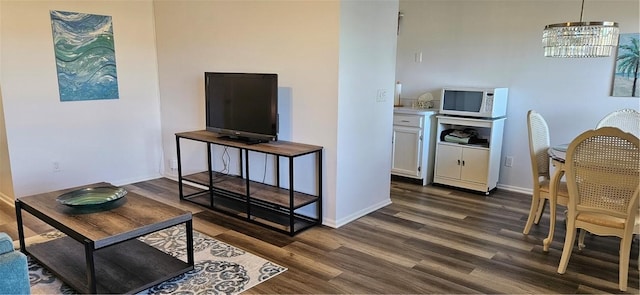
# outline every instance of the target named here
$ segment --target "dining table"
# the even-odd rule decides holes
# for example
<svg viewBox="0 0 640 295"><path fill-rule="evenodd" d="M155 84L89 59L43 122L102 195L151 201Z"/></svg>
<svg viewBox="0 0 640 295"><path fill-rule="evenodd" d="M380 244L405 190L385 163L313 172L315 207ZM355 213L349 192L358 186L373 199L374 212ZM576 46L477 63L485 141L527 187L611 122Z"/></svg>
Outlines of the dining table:
<svg viewBox="0 0 640 295"><path fill-rule="evenodd" d="M556 168L550 180L549 188L550 222L548 237L543 240L543 251L547 252L552 242L555 229L557 204L558 199L557 192L560 182L565 173L565 161L567 148L569 144L558 144L550 147L547 152L551 160L551 164Z"/></svg>

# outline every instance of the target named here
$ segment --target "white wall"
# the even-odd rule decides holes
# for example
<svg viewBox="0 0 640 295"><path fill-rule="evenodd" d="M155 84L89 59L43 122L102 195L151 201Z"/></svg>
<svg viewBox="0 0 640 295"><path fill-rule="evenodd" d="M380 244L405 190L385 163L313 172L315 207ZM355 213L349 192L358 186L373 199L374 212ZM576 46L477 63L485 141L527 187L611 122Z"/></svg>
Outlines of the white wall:
<svg viewBox="0 0 640 295"><path fill-rule="evenodd" d="M324 224L338 226L389 203L390 140L395 59L395 26L398 1L363 2L359 1L335 1L139 1L130 2L93 1L2 1L1 49L3 105L5 112L8 153L12 167L2 173L3 183L13 178L16 197L98 181L108 181L117 185L160 176L159 172L173 178L176 173L165 164L176 158L174 133L204 128L203 71L275 72L279 74L280 90L280 139L324 146L323 168ZM109 15L113 17L116 54L121 98L116 100L59 103L48 10L64 10ZM184 143L183 147L184 165L195 171L204 167L203 145ZM304 172L296 176L296 188L305 191L316 191L314 173ZM295 169L314 168L315 160L304 157ZM377 89L387 90L386 102L375 102ZM53 162L59 162L62 172L53 172ZM263 159L251 160L258 167ZM338 167L338 145L342 148ZM338 191L338 169L342 171ZM269 167L273 166L273 158L267 158ZM346 59L340 68L340 58Z"/></svg>
<svg viewBox="0 0 640 295"><path fill-rule="evenodd" d="M593 128L599 119L611 111L623 108L639 108L638 98L609 97L615 57L590 59L560 59L543 57L541 43L542 30L546 24L580 20L580 1L448 0L400 1L400 9L404 14L401 24L401 32L398 38L397 79L403 83L403 97L415 98L423 92L432 91L435 97L439 96L438 90L444 86L509 87L509 101L502 153L502 163L507 155L514 157L513 167L501 167L499 187L526 192L531 190L532 182L527 136L526 113L529 109L535 109L546 118L550 127L552 144L566 143L585 130ZM585 1L584 21L609 20L619 22L621 33L639 33L639 2L635 0L616 0L597 1ZM421 63L415 62L414 54L421 52L423 59Z"/></svg>
<svg viewBox="0 0 640 295"><path fill-rule="evenodd" d="M398 5L398 1L342 1L340 16L340 48L338 120L337 189L336 194L337 224L341 225L390 203L390 181L393 96L395 79L396 34ZM384 89L388 94L384 102L376 99L378 89Z"/></svg>
<svg viewBox="0 0 640 295"><path fill-rule="evenodd" d="M161 110L164 157L168 160L176 158L175 132L205 129L203 72L208 71L251 72L278 73L280 92L280 139L316 145L324 146L323 186L325 219L327 223L332 223L335 218L337 132L339 23L339 2L335 1L156 1L154 5L156 26L162 111ZM203 144L183 140L181 147L183 166L187 173L197 171L206 167L206 155ZM296 188L315 191L315 180L306 173L301 173L296 179ZM251 159L252 167L263 168L264 158ZM165 175L175 177L175 173L166 166ZM307 167L316 163L308 160ZM214 155L214 161L220 162L218 156ZM303 172L302 166L295 171Z"/></svg>
<svg viewBox="0 0 640 295"><path fill-rule="evenodd" d="M106 181L118 185L161 176L159 170L161 155L159 100L152 3L148 1L2 1L0 19L1 43L0 60L2 67L0 78L7 140L15 197L95 182ZM50 10L72 11L112 16L120 98L116 100L65 102L59 100L50 17ZM53 161L59 161L61 172L53 172ZM3 186L6 182L7 174L3 170ZM2 163L0 167L6 167L7 163Z"/></svg>
<svg viewBox="0 0 640 295"><path fill-rule="evenodd" d="M395 29L398 2L392 1L156 1L155 10L162 112L164 157L168 160L175 159L175 132L204 129L204 97L203 72L208 71L253 72L270 72L279 74L280 139L323 146L323 223L330 226L338 226L389 203L392 99L395 71ZM181 146L183 166L187 173L205 169L204 144L182 141ZM295 187L306 192L315 193L314 159L303 159L296 168ZM388 101L377 103L375 97L377 89L386 89L389 94ZM262 170L264 159L257 156L251 163ZM165 174L174 178L176 171L166 168ZM220 150L214 153L214 161L220 163ZM273 166L270 157L267 164L269 172ZM272 179L272 172L266 179Z"/></svg>
<svg viewBox="0 0 640 295"><path fill-rule="evenodd" d="M11 171L6 171L7 163L0 163L1 191L6 193L7 172L12 173L16 196L98 181L126 183L161 175L175 176L174 172L161 166L175 156L175 132L204 128L203 71L255 71L279 73L284 102L281 107L283 139L324 146L324 223L337 226L387 201L390 160L391 100L375 103L377 89L393 90L393 62L384 58L393 52L391 30L395 30L395 1L154 1L45 1L5 1L0 1L0 85ZM514 167L502 169L499 187L525 191L532 187L524 117L528 109L536 109L546 117L552 129L551 143L567 142L611 111L626 107L638 108L638 99L609 97L614 58L588 59L555 59L542 57L541 32L545 24L576 20L579 16L579 1L445 0L401 1L399 5L404 16L398 41L396 73L405 97L416 97L424 91L435 91L446 85L510 87L510 99L503 154L514 156ZM49 14L51 9L113 15L121 99L115 100L60 103L58 96ZM617 20L623 33L638 32L639 4L634 0L594 0L585 2L585 20ZM187 164L205 166L200 146L185 147ZM60 161L63 172L52 173L52 161ZM415 52L422 52L423 63L414 63Z"/></svg>

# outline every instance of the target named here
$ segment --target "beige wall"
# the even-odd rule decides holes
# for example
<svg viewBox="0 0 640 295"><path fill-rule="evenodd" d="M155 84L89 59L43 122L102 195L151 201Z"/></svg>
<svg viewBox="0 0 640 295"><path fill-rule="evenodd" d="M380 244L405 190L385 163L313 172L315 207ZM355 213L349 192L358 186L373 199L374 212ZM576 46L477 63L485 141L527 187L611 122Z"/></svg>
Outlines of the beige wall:
<svg viewBox="0 0 640 295"><path fill-rule="evenodd" d="M278 73L279 85L280 139L324 146L324 179L325 207L330 220L335 214L332 197L335 193L338 64L339 1L156 1L154 5L157 39L160 87L162 106L162 128L164 156L167 160L176 159L175 132L204 129L204 71ZM206 158L203 145L183 140L181 151L185 171L197 171L205 168ZM317 191L312 159L302 158L296 166L296 188L312 193ZM266 170L266 181L273 180L273 158L259 156L249 162L256 171L249 174L261 179ZM215 169L221 170L221 152L214 155ZM232 172L238 169L234 157L231 162ZM176 171L165 169L166 174L175 177Z"/></svg>
<svg viewBox="0 0 640 295"><path fill-rule="evenodd" d="M5 126L4 119L4 112L2 102L2 90L0 87L0 198L6 201L11 202L15 199L14 195L12 179L11 172L11 167L9 157Z"/></svg>
<svg viewBox="0 0 640 295"><path fill-rule="evenodd" d="M90 183L105 181L118 185L160 176L161 151L158 82L153 21L153 7L151 1L8 1L1 1L0 24L0 60L2 69L0 80L8 153L12 168L8 172L6 162L0 163L3 193L11 192L6 186L12 179L15 197ZM50 19L50 10L60 10L112 16L120 98L115 100L60 102L59 98ZM53 161L60 163L60 172L53 172ZM0 159L7 159L4 152Z"/></svg>
<svg viewBox="0 0 640 295"><path fill-rule="evenodd" d="M4 111L2 101L2 89L0 84L0 200L4 200L11 203L14 199L13 184L11 174L11 169L9 157L4 116ZM1 19L0 22L0 57L2 54L2 40ZM0 78L2 75L2 61L0 58ZM2 15L2 1L0 1L0 15Z"/></svg>
<svg viewBox="0 0 640 295"><path fill-rule="evenodd" d="M201 129L205 127L203 72L208 71L251 72L270 72L279 74L280 98L280 139L324 146L323 168L324 224L338 226L389 203L389 184L392 99L378 104L375 99L377 89L383 88L393 93L394 78L396 1L155 1L156 26L162 111L162 127L164 156L167 161L176 157L175 132ZM203 144L185 142L180 146L185 170L194 172L204 168L206 156ZM295 188L312 193L316 191L313 159L302 159L296 163ZM249 174L261 177L267 164L267 180L273 179L272 158L257 157L250 161L258 170ZM165 174L175 178L175 171L165 168ZM220 153L214 153L214 162L221 163Z"/></svg>
<svg viewBox="0 0 640 295"><path fill-rule="evenodd" d="M322 161L325 224L338 226L388 203L390 130L392 98L380 103L375 100L377 89L393 92L393 53L395 42L393 31L398 2L345 2L351 6L341 12L341 1L9 1L2 2L0 30L2 72L1 79L8 155L13 167L4 171L12 173L16 196L100 181L122 184L164 175L175 178L175 171L163 167L175 157L175 132L204 128L203 71L275 72L279 74L281 101L280 139L319 145L325 147ZM60 103L57 93L57 82L52 46L49 10L63 10L109 15L113 17L120 100ZM305 158L296 163L296 171L312 167L296 176L296 189L315 191L314 159ZM204 166L202 147L185 145L185 165ZM350 64L344 76L339 77L340 55L348 57L372 57L360 60L365 64ZM359 43L348 40L340 44L342 30L352 30ZM383 23L358 12L362 8L384 18ZM357 45L362 51L342 51L341 46ZM338 169L349 171L342 176L340 189L337 188ZM343 159L338 167L338 145L344 146ZM338 136L339 122L345 125L340 145ZM60 163L62 172L52 172L53 161ZM12 181L9 173L1 174L3 182ZM366 32L366 38L359 39L357 32ZM339 107L339 99L348 102ZM350 171L358 171L355 179Z"/></svg>

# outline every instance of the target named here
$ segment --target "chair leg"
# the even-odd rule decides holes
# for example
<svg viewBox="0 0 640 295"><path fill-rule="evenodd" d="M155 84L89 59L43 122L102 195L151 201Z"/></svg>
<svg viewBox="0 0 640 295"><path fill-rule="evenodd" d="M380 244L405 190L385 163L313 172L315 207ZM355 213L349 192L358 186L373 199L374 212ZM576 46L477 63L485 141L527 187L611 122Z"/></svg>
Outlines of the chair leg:
<svg viewBox="0 0 640 295"><path fill-rule="evenodd" d="M525 225L525 227L523 231L523 234L528 234L534 222L534 218L535 220L537 215L537 210L539 206L540 200L539 195L538 195L535 190L532 197L532 201L527 221Z"/></svg>
<svg viewBox="0 0 640 295"><path fill-rule="evenodd" d="M584 244L584 240L586 232L586 230L584 229L580 229L579 231L578 248L580 250L581 250L587 246Z"/></svg>
<svg viewBox="0 0 640 295"><path fill-rule="evenodd" d="M562 254L557 272L563 275L566 271L567 265L573 249L573 245L575 241L575 234L576 230L575 225L575 220L574 219L570 220L567 220L567 228L565 240Z"/></svg>
<svg viewBox="0 0 640 295"><path fill-rule="evenodd" d="M547 199L540 199L539 201L539 205L537 210L536 217L534 221L535 224L539 224L539 222L543 214L545 206L547 202Z"/></svg>
<svg viewBox="0 0 640 295"><path fill-rule="evenodd" d="M555 229L555 225L557 221L556 215L557 206L550 206L549 230L548 235L543 241L543 250L544 252L548 252L551 244L552 243Z"/></svg>
<svg viewBox="0 0 640 295"><path fill-rule="evenodd" d="M620 244L620 255L619 262L620 260L619 273L619 288L622 292L627 290L628 276L628 270L630 254L632 235L629 235L622 238Z"/></svg>

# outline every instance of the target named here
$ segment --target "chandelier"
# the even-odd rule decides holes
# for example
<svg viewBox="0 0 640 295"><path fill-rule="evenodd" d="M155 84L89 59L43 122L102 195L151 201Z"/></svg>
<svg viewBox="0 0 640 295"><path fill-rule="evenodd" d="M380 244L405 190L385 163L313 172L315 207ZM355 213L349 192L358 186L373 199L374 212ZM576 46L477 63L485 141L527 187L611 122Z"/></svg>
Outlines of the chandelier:
<svg viewBox="0 0 640 295"><path fill-rule="evenodd" d="M584 0L582 0L582 5L580 17L580 22L571 22L552 24L545 26L542 40L545 57L570 57L574 58L593 57L609 57L618 43L619 28L616 22L603 21L595 22L583 22Z"/></svg>

